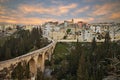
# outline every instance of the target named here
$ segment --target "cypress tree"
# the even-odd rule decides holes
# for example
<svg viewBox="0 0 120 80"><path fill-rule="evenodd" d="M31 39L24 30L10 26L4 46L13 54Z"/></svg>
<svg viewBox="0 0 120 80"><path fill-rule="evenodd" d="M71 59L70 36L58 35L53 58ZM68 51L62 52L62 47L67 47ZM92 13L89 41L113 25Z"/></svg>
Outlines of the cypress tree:
<svg viewBox="0 0 120 80"><path fill-rule="evenodd" d="M110 51L110 47L111 39L108 31L105 36L105 40L103 46L104 46L104 50L103 50L106 57L110 57L111 56Z"/></svg>
<svg viewBox="0 0 120 80"><path fill-rule="evenodd" d="M6 59L10 59L11 57L11 52L10 48L7 47L5 53L5 57Z"/></svg>
<svg viewBox="0 0 120 80"><path fill-rule="evenodd" d="M92 45L91 43L92 47L92 53L96 48L97 46L95 36L92 41Z"/></svg>

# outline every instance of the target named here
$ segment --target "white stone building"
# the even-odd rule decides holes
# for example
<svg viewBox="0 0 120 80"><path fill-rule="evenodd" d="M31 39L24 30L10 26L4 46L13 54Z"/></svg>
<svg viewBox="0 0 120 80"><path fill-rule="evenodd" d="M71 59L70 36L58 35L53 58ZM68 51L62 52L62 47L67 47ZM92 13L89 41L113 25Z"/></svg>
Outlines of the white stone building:
<svg viewBox="0 0 120 80"><path fill-rule="evenodd" d="M96 33L101 33L101 28L102 27L98 26L96 28Z"/></svg>

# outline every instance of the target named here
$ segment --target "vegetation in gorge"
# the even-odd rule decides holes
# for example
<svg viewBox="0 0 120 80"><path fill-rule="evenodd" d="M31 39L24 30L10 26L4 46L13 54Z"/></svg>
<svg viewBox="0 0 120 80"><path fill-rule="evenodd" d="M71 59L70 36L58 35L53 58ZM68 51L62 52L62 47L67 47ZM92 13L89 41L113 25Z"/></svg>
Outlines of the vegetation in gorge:
<svg viewBox="0 0 120 80"><path fill-rule="evenodd" d="M18 30L17 32L10 36L6 38L6 41L5 39L4 44L0 45L0 61L6 60L9 59L22 55L34 50L41 48L49 43L46 37L45 39L42 35L42 31L41 28L33 28L31 32L28 30Z"/></svg>
<svg viewBox="0 0 120 80"><path fill-rule="evenodd" d="M52 75L56 80L63 80L61 79L70 80L101 80L106 77L110 75L116 77L116 79L120 78L120 42L111 42L110 37L108 32L105 37L105 41L102 43L97 43L94 37L92 43L79 43L81 42L73 43L58 43L56 47L55 51L53 55L52 64L51 62L53 70Z"/></svg>

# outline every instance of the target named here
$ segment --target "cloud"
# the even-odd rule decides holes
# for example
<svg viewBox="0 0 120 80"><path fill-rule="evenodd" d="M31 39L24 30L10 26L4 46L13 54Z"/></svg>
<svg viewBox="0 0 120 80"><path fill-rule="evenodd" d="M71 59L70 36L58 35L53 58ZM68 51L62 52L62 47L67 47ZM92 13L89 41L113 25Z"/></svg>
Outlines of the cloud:
<svg viewBox="0 0 120 80"><path fill-rule="evenodd" d="M3 21L7 22L11 22L8 20L16 20L20 18L26 16L19 11L17 10L9 10L8 8L4 7L1 8L0 6L1 11L0 12L0 17L1 21L0 21L1 23L3 19ZM5 21L5 20L6 20L7 21Z"/></svg>
<svg viewBox="0 0 120 80"><path fill-rule="evenodd" d="M16 23L15 18L4 16L0 16L0 22L3 23L1 22L5 23L3 22L10 23Z"/></svg>
<svg viewBox="0 0 120 80"><path fill-rule="evenodd" d="M61 0L49 0L52 2L50 3L57 4L63 4L63 1Z"/></svg>
<svg viewBox="0 0 120 80"><path fill-rule="evenodd" d="M10 1L8 0L0 0L0 3L4 3Z"/></svg>
<svg viewBox="0 0 120 80"><path fill-rule="evenodd" d="M77 1L73 1L71 0L70 2L61 0L57 1L58 0L48 0L48 2L46 3L46 1L41 3L35 3L38 1L28 2L29 1L21 2L14 0L16 1L15 3L17 4L13 5L12 1L10 4L5 4L7 3L12 0L0 0L0 7L0 22L14 23L17 24L39 24L43 23L47 21L56 21L56 19L61 20L68 19L76 17L75 19L76 23L78 21L92 22L95 21L108 21L113 20L115 21L120 19L120 7L119 2L115 1L109 1L109 2L102 0L97 0L99 1L93 0L83 0L79 2L79 3L74 3ZM90 4L80 5L78 4L80 3L81 4L85 1L89 3L90 3ZM103 4L102 2L99 4L100 1L103 1ZM92 3L93 1L97 1L93 3ZM48 4L49 2L49 5L46 5ZM73 11L75 12L70 12ZM3 4L1 3L5 3ZM82 14L79 14L80 13ZM82 16L84 17L81 17ZM47 17L49 18L46 18Z"/></svg>
<svg viewBox="0 0 120 80"><path fill-rule="evenodd" d="M41 24L48 21L56 21L56 19L52 18L36 18L32 17L30 18L26 18L22 17L18 19L16 18L8 17L2 16L2 18L0 18L0 22L3 22L17 24Z"/></svg>
<svg viewBox="0 0 120 80"><path fill-rule="evenodd" d="M30 13L36 13L34 12L41 14L47 14L54 15L58 15L58 16L69 12L71 8L72 9L78 6L76 5L78 4L75 4L64 5L56 6L44 7L40 4L34 5L35 6L31 5L27 5L23 4L19 6L19 8L22 12L27 14Z"/></svg>
<svg viewBox="0 0 120 80"><path fill-rule="evenodd" d="M19 6L19 9L24 13L30 13L34 12L41 13L41 14L50 12L50 10L53 11L55 10L51 8L45 8L40 5L42 4L37 5L39 4L33 6L31 5L27 5L23 4Z"/></svg>
<svg viewBox="0 0 120 80"><path fill-rule="evenodd" d="M0 12L0 15L5 13L2 9Z"/></svg>
<svg viewBox="0 0 120 80"><path fill-rule="evenodd" d="M79 9L75 11L75 15L76 14L84 12L90 8L89 6L85 6L85 7Z"/></svg>
<svg viewBox="0 0 120 80"><path fill-rule="evenodd" d="M77 22L79 21L90 22L94 21L94 18L90 17L85 17L87 18L75 18L74 21Z"/></svg>
<svg viewBox="0 0 120 80"><path fill-rule="evenodd" d="M5 14L5 7L1 6L0 7L0 15Z"/></svg>
<svg viewBox="0 0 120 80"><path fill-rule="evenodd" d="M85 2L93 2L95 0L82 0Z"/></svg>
<svg viewBox="0 0 120 80"><path fill-rule="evenodd" d="M115 10L116 6L120 5L117 3L105 3L107 4L100 5L96 5L94 6L94 10L92 14L92 15L97 16L105 15L110 13Z"/></svg>
<svg viewBox="0 0 120 80"><path fill-rule="evenodd" d="M94 2L97 0L95 0L83 0L83 2L88 2L86 3ZM98 2L104 2L106 0L98 0L97 1Z"/></svg>
<svg viewBox="0 0 120 80"><path fill-rule="evenodd" d="M29 9L29 6L26 7L22 10L19 8L15 10L14 9L10 9L6 7L0 6L0 23L5 23L3 22L7 23L20 24L41 24L47 21L56 21L56 19L52 18L42 18L30 17L26 17L27 14L28 16L30 12L35 11L37 12L39 10L36 10L38 9L34 10L35 8L30 7ZM44 9L39 9L44 12L48 12L49 10L49 14L51 9L50 10L48 9L42 10ZM23 11L24 9L25 11L26 12Z"/></svg>
<svg viewBox="0 0 120 80"><path fill-rule="evenodd" d="M1 9L0 14L0 22L3 23L5 22L6 23L21 24L41 24L47 21L51 21L55 20L53 21L57 20L53 18L42 18L28 17L30 18L24 17L29 14L21 13L23 12L18 9L19 10L10 10L12 9L8 10L10 9L2 6L0 6L0 11Z"/></svg>
<svg viewBox="0 0 120 80"><path fill-rule="evenodd" d="M112 13L110 17L108 18L113 19L120 19L120 12L115 12L117 13Z"/></svg>
<svg viewBox="0 0 120 80"><path fill-rule="evenodd" d="M68 13L70 9L73 9L77 7L77 4L69 4L71 5L62 6L58 7L58 10L56 10L56 13L59 15L63 14Z"/></svg>

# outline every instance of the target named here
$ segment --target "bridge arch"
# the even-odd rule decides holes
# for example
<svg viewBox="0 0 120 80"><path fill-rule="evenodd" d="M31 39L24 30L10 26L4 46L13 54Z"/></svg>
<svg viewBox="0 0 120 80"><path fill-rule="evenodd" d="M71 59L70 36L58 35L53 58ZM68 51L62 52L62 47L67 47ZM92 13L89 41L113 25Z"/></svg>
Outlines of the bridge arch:
<svg viewBox="0 0 120 80"><path fill-rule="evenodd" d="M37 62L37 63L38 66L37 66L41 71L43 63L42 57L41 53L38 57Z"/></svg>
<svg viewBox="0 0 120 80"><path fill-rule="evenodd" d="M30 72L30 76L33 77L35 77L37 70L36 63L34 59L32 58L31 58L28 63L29 63Z"/></svg>
<svg viewBox="0 0 120 80"><path fill-rule="evenodd" d="M45 60L48 60L49 58L49 52L47 50L45 53Z"/></svg>

